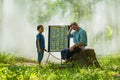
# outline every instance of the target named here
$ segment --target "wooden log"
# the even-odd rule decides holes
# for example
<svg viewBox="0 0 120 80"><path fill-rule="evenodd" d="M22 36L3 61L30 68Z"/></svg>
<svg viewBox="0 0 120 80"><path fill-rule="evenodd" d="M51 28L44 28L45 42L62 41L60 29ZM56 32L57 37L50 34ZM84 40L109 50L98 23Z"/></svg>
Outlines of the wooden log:
<svg viewBox="0 0 120 80"><path fill-rule="evenodd" d="M72 56L71 60L76 61L80 63L80 65L85 66L91 66L89 65L94 66L95 64L96 67L100 67L99 63L98 63L94 49L84 49L86 50L82 50L76 53L74 53L76 54Z"/></svg>

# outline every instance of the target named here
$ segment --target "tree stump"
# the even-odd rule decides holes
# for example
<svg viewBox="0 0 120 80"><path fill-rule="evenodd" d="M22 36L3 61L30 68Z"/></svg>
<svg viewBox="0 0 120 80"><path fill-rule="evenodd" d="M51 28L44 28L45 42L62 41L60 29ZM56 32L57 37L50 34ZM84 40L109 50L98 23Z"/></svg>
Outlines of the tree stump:
<svg viewBox="0 0 120 80"><path fill-rule="evenodd" d="M72 61L76 61L80 63L80 65L85 66L94 66L95 64L96 67L100 67L99 63L98 63L94 49L84 49L86 50L82 50L78 52L74 55L73 55L71 59Z"/></svg>

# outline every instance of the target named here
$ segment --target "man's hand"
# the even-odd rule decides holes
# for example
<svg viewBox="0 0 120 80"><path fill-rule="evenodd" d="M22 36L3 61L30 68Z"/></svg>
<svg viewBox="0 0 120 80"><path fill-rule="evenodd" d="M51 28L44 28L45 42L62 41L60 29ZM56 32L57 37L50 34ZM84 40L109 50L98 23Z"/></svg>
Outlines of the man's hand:
<svg viewBox="0 0 120 80"><path fill-rule="evenodd" d="M71 31L73 28L71 26L69 30Z"/></svg>
<svg viewBox="0 0 120 80"><path fill-rule="evenodd" d="M71 47L68 49L72 52L74 49L73 45L72 47Z"/></svg>

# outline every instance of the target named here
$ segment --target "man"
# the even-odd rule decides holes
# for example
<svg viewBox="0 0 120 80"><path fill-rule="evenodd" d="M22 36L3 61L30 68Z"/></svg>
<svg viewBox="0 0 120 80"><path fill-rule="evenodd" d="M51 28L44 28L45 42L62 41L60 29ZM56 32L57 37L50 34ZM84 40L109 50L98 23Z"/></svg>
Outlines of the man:
<svg viewBox="0 0 120 80"><path fill-rule="evenodd" d="M70 28L67 34L68 39L69 38L73 38L74 45L69 48L70 49L65 49L61 51L62 60L63 59L67 61L65 62L69 61L72 56L77 52L85 48L86 45L87 47L87 34L85 30L84 31L81 27L80 28L76 22L72 22L74 23L71 23ZM73 30L75 30L72 34L71 31Z"/></svg>

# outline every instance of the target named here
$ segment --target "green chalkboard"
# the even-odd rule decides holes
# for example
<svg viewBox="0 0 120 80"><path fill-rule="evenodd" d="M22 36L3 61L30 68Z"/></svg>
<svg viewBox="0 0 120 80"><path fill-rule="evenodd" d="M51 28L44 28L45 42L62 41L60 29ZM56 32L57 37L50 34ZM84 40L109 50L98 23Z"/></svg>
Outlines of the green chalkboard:
<svg viewBox="0 0 120 80"><path fill-rule="evenodd" d="M68 39L66 35L69 29L69 26L67 25L51 25L53 26L49 26L49 30L48 34L49 32L48 36L49 34L48 45L48 51L51 52L59 52L64 49L69 47L69 37Z"/></svg>

